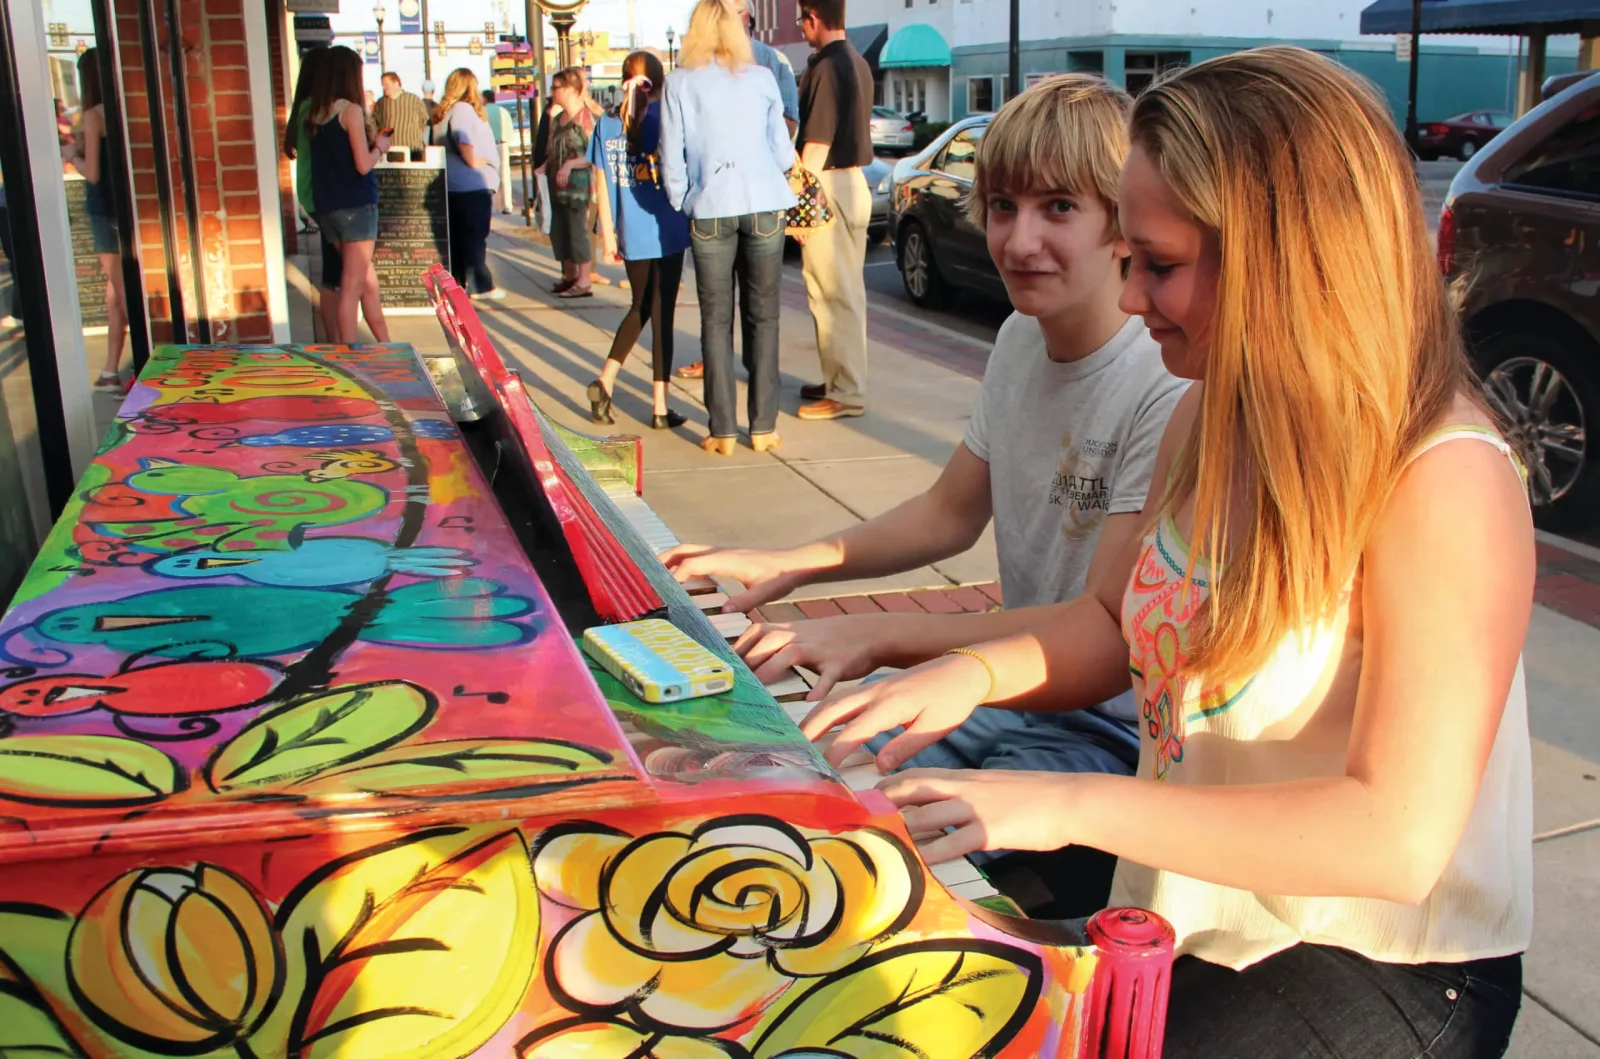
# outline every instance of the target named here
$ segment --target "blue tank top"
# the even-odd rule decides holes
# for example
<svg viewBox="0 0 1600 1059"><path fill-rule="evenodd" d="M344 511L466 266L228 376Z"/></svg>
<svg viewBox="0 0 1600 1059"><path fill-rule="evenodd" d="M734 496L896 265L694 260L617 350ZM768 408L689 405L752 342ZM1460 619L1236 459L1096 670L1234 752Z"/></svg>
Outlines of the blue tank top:
<svg viewBox="0 0 1600 1059"><path fill-rule="evenodd" d="M92 216L116 218L116 198L114 188L114 174L116 170L108 155L108 138L103 132L99 137L100 181L85 181L85 212Z"/></svg>
<svg viewBox="0 0 1600 1059"><path fill-rule="evenodd" d="M327 212L376 204L378 200L376 172L371 170L364 176L357 171L348 134L339 121L344 107L336 107L332 115L318 127L311 139L311 162L313 193L318 212Z"/></svg>

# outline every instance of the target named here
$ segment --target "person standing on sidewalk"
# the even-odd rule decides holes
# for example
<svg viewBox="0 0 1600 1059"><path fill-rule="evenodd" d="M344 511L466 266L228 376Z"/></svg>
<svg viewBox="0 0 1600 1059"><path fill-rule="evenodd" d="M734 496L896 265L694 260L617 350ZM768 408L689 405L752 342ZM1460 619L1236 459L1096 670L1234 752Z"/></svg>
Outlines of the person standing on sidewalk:
<svg viewBox="0 0 1600 1059"><path fill-rule="evenodd" d="M798 139L801 165L818 175L836 222L803 238L803 274L814 321L823 379L821 385L804 387L801 396L812 400L798 410L801 419L826 420L864 414L867 379L866 299L864 271L872 195L861 169L873 160L870 126L874 81L867 63L845 38L845 0L800 0L799 25L814 50L799 86L800 112Z"/></svg>
<svg viewBox="0 0 1600 1059"><path fill-rule="evenodd" d="M295 164L295 189L301 208L307 216L316 219L317 211L312 176L312 151L306 120L314 90L330 49L318 46L301 55L300 69L284 138L283 151ZM318 290L319 312L326 336L337 335L343 262L338 247L331 242L326 230L319 224L317 230L320 246L321 266Z"/></svg>
<svg viewBox="0 0 1600 1059"><path fill-rule="evenodd" d="M617 331L602 373L587 389L594 422L613 423L611 408L616 379L646 323L652 325L653 397L653 429L672 429L684 424L685 418L667 407L667 389L673 356L675 309L689 237L687 218L670 205L660 180L660 100L667 79L660 60L651 52L635 51L623 63L623 96L619 117L603 116L598 122L588 158L599 179L597 194L603 240L608 260L625 264L633 303Z"/></svg>
<svg viewBox="0 0 1600 1059"><path fill-rule="evenodd" d="M358 339L358 311L364 315L377 342L390 341L373 260L378 230L378 195L375 167L392 143L381 131L374 142L368 138L368 123L364 103L361 57L354 50L340 46L328 49L323 70L313 88L304 126L310 141L313 189L321 228L340 251L342 262L337 333L329 337L333 343L355 343Z"/></svg>
<svg viewBox="0 0 1600 1059"><path fill-rule="evenodd" d="M690 217L705 372L703 390L711 428L702 445L707 451L731 456L737 439L736 388L732 350L735 262L741 261L738 283L754 335L748 405L752 447L759 451L776 447L779 312L785 212L797 202L784 175L795 163L795 151L783 121L781 96L771 72L754 64L751 44L737 0L699 0L685 36L677 70L669 76L663 105L661 165L669 202Z"/></svg>
<svg viewBox="0 0 1600 1059"><path fill-rule="evenodd" d="M787 58L781 52L755 37L756 20L749 7L749 0L737 0L736 7L743 16L750 36L754 62L768 69L774 76L782 100L784 121L792 138L798 126L799 112L797 83L793 69ZM755 342L754 332L750 323L748 307L741 301L739 312L742 343L742 361L747 374L751 372L752 354ZM702 378L704 373L704 361L696 361L675 372L676 377L688 379ZM736 261L736 283L738 265Z"/></svg>
<svg viewBox="0 0 1600 1059"><path fill-rule="evenodd" d="M551 252L562 267L563 279L553 288L558 297L570 299L592 297L592 251L589 215L591 184L587 157L595 120L584 102L581 72L572 67L558 72L552 80L551 97L558 110L550 121L548 155L542 169L548 174L551 193Z"/></svg>
<svg viewBox="0 0 1600 1059"><path fill-rule="evenodd" d="M119 184L120 167L108 156L106 124L97 49L89 48L78 57L81 110L80 136L75 140L71 163L86 181L85 211L89 217L95 254L106 277L107 347L105 363L93 389L120 394L125 391L120 376L120 362L127 336L128 318L116 208L122 191Z"/></svg>
<svg viewBox="0 0 1600 1059"><path fill-rule="evenodd" d="M499 152L499 183L495 196L496 206L502 214L512 213L512 172L511 147L515 132L515 120L510 109L495 102L494 90L484 90L483 95L484 109Z"/></svg>
<svg viewBox="0 0 1600 1059"><path fill-rule="evenodd" d="M383 73L381 82L384 95L375 102L372 113L374 123L378 129L393 129L392 139L394 147L419 148L424 145L429 118L429 108L417 95L403 91L400 77L392 71Z"/></svg>
<svg viewBox="0 0 1600 1059"><path fill-rule="evenodd" d="M473 71L460 67L449 74L442 100L433 110L429 141L445 147L451 274L465 291L470 277L477 289L474 297L501 301L506 293L496 285L486 263L486 245L491 226L494 190L499 184L499 156Z"/></svg>

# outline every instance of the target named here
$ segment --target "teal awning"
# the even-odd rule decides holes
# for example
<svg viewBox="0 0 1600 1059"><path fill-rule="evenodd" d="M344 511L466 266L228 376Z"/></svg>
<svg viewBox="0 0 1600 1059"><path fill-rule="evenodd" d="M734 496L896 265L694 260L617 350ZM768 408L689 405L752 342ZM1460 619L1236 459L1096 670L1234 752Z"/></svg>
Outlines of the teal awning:
<svg viewBox="0 0 1600 1059"><path fill-rule="evenodd" d="M915 23L904 26L892 35L880 55L879 64L880 68L935 67L948 67L952 65L952 53L949 45L936 29L924 23Z"/></svg>

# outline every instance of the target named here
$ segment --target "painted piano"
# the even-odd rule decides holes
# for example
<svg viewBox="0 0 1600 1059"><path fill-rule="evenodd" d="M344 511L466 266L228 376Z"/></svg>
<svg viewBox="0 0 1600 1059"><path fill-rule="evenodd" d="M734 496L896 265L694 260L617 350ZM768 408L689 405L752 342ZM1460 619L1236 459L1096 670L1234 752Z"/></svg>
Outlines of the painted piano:
<svg viewBox="0 0 1600 1059"><path fill-rule="evenodd" d="M1102 913L1078 939L957 897L928 871L886 799L847 788L744 666L731 693L671 707L648 706L583 657L574 637L596 622L658 613L731 660L726 640L656 562L648 543L610 497L639 497L631 443L580 439L554 429L490 347L465 300L434 279L450 350L423 358L406 346L163 347L151 359L0 626L0 1055L312 1057L575 1057L968 1059L980 1056L1158 1056L1172 935L1160 919L1132 909Z"/></svg>

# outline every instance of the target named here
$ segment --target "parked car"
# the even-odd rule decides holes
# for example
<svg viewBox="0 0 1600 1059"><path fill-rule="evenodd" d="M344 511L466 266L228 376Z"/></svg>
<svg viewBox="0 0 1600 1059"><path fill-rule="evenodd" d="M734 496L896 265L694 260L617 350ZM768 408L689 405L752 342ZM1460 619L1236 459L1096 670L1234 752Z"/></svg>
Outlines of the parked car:
<svg viewBox="0 0 1600 1059"><path fill-rule="evenodd" d="M1007 300L1004 284L990 257L984 233L967 219L962 204L974 178L978 145L993 115L978 115L954 124L920 153L897 163L892 178L889 224L896 248L896 259L908 296L921 307L943 306L956 289L967 289L1001 301Z"/></svg>
<svg viewBox="0 0 1600 1059"><path fill-rule="evenodd" d="M890 193L892 185L893 165L882 159L875 158L872 163L863 168L863 174L872 192L872 210L868 230L869 244L874 246L883 241L888 232Z"/></svg>
<svg viewBox="0 0 1600 1059"><path fill-rule="evenodd" d="M1600 74L1567 87L1519 119L1467 163L1453 180L1439 219L1438 252L1441 268L1461 292L1461 315L1488 402L1501 417L1528 470L1528 485L1538 523L1551 529L1591 522L1600 510Z"/></svg>
<svg viewBox="0 0 1600 1059"><path fill-rule="evenodd" d="M914 147L915 137L913 126L907 117L888 107L874 105L870 122L871 132L871 141L875 151L906 153Z"/></svg>
<svg viewBox="0 0 1600 1059"><path fill-rule="evenodd" d="M1442 121L1422 123L1418 130L1418 151L1422 159L1431 161L1443 157L1453 157L1467 160L1511 123L1512 116L1503 112L1488 110L1479 110L1456 115Z"/></svg>

